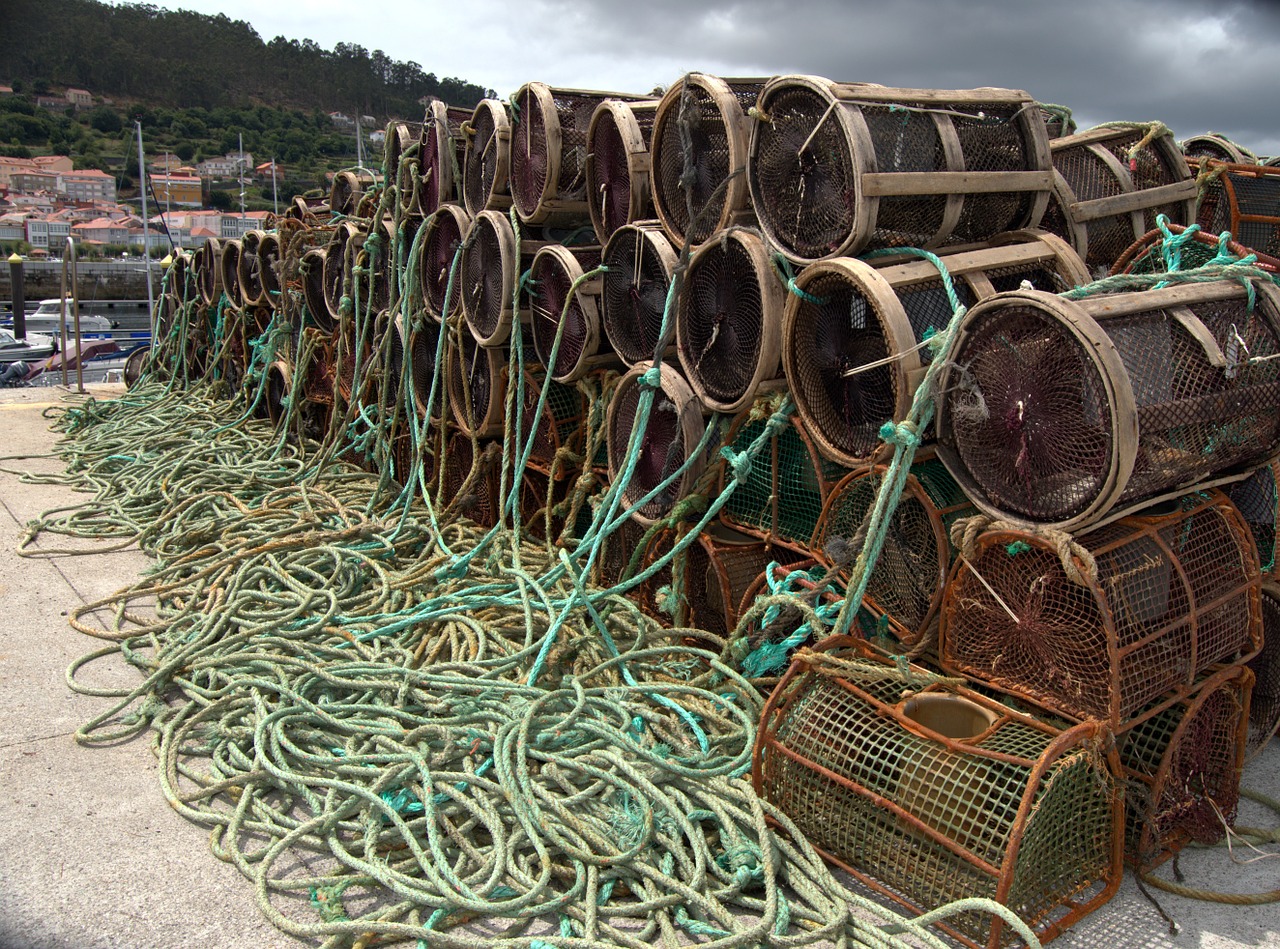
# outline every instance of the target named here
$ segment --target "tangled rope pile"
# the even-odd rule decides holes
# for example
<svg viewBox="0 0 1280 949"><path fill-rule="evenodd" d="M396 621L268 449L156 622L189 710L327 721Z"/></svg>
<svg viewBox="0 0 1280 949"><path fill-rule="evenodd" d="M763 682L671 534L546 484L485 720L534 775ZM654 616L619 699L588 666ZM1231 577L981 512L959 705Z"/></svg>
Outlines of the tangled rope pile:
<svg viewBox="0 0 1280 949"><path fill-rule="evenodd" d="M379 513L380 478L288 440L198 383L183 391L157 379L113 403L90 402L61 414L67 474L52 478L93 494L85 504L45 514L27 536L65 535L66 546L25 549L32 556L66 556L105 549L74 538L108 538L112 549L136 543L157 559L149 575L112 596L76 610L72 625L107 642L68 671L73 689L109 700L106 708L78 730L77 739L91 745L152 731L165 797L188 819L213 828L213 851L253 879L260 909L281 930L334 947L417 940L419 945L473 947L501 938L513 946L839 945L896 946L903 930L926 945L941 945L935 935L845 891L786 818L756 798L745 780L760 702L755 688L712 653L688 647L620 595L583 597L579 577L537 543L493 547L461 569L439 546L475 551L484 533L463 519L435 528L419 502ZM93 686L95 663L121 659L142 673L133 689ZM541 654L544 672L532 686L527 673Z"/></svg>

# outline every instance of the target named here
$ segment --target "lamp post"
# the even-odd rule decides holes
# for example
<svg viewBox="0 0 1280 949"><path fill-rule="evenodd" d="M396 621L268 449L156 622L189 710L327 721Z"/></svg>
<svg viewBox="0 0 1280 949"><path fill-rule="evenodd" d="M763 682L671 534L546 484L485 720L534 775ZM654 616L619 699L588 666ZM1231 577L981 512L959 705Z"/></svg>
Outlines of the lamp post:
<svg viewBox="0 0 1280 949"><path fill-rule="evenodd" d="M23 258L15 252L7 259L10 267L11 278L13 309L14 333L17 340L22 340L26 339Z"/></svg>

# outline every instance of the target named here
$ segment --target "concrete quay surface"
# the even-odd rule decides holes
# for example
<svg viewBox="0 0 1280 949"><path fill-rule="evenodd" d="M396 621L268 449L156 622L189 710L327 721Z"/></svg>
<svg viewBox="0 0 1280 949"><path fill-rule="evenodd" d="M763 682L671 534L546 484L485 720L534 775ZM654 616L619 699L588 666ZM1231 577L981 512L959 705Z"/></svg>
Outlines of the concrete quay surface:
<svg viewBox="0 0 1280 949"><path fill-rule="evenodd" d="M148 738L92 748L75 743L74 730L104 708L105 701L69 690L64 676L71 662L103 644L69 627L69 610L126 586L152 563L137 549L75 557L19 557L15 551L30 521L44 511L85 500L65 487L23 483L13 471L60 472L45 411L70 395L64 389L0 390L1 467L0 478L0 726L0 949L282 949L306 945L272 927L256 908L251 881L211 854L207 832L176 814L163 799ZM1234 906L1157 894L1161 904L1182 927L1174 937L1127 874L1117 898L1052 943L1064 949L1175 949L1280 946L1280 905ZM1280 847L1272 846L1272 857L1245 864L1235 863L1225 848L1187 851L1180 862L1190 885L1244 894L1280 888ZM1280 796L1280 739L1247 766L1243 784L1274 797ZM83 677L102 686L131 685L133 672L104 665ZM1275 827L1280 817L1244 800L1238 821L1245 826ZM90 386L93 396L107 399L124 390L121 386ZM60 547L59 537L41 537L35 547ZM1237 859L1258 856L1238 844Z"/></svg>

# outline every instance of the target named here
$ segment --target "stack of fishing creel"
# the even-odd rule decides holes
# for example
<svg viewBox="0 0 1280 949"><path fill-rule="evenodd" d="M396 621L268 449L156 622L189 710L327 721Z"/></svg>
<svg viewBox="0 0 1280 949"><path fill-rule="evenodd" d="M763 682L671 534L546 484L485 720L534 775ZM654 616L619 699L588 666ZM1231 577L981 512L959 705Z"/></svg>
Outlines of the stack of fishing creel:
<svg viewBox="0 0 1280 949"><path fill-rule="evenodd" d="M1274 259L1280 256L1280 167L1270 167L1253 163L1219 161L1208 157L1192 159L1189 154L1188 161L1197 174L1200 194L1196 221L1213 234L1228 232L1242 245L1262 258Z"/></svg>
<svg viewBox="0 0 1280 949"><path fill-rule="evenodd" d="M458 522L511 529L549 550L605 533L581 581L620 591L772 692L758 737L755 786L836 862L885 895L918 909L977 894L1005 903L1048 940L1114 894L1123 853L1147 869L1191 840L1210 841L1233 819L1246 740L1263 745L1280 718L1280 657L1262 649L1264 625L1280 622L1279 550L1280 290L1263 278L1270 231L1249 231L1240 196L1270 179L1263 168L1198 162L1201 226L1250 234L1238 243L1199 231L1193 170L1160 123L1112 124L1076 134L1068 112L1009 89L907 90L801 76L730 80L693 72L657 98L525 84L509 104L489 98L468 113L433 101L422 120L390 128L382 176L360 169L336 175L328 206L297 204L275 227L208 244L168 275L164 331L180 342L187 376L214 373L292 436L432 499L443 543L455 543ZM950 924L966 945L1008 946L1010 929L975 912ZM857 633L796 651L831 628ZM1092 274L1115 268L1113 281L1085 287ZM1200 268L1204 280L1179 281L1176 269ZM926 401L937 416L915 426Z"/></svg>
<svg viewBox="0 0 1280 949"><path fill-rule="evenodd" d="M1054 171L1053 196L1040 226L1068 240L1094 274L1105 274L1130 244L1155 227L1156 215L1163 213L1173 223L1186 226L1195 221L1197 188L1171 132L1159 122L1147 123L1112 123L1052 140L1050 144Z"/></svg>

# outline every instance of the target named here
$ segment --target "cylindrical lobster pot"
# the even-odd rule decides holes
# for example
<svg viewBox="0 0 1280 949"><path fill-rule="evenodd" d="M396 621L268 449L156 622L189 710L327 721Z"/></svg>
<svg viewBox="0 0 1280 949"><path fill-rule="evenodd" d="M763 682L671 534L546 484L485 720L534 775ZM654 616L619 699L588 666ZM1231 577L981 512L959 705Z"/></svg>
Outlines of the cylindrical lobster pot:
<svg viewBox="0 0 1280 949"><path fill-rule="evenodd" d="M443 408L447 411L449 396L449 382L447 378L437 378L438 355L443 356L439 349L440 336L445 331L440 324L428 320L420 321L410 336L409 349L410 370L416 407L420 418L434 420L440 417ZM428 401L432 408L428 414ZM431 392L434 383L434 398Z"/></svg>
<svg viewBox="0 0 1280 949"><path fill-rule="evenodd" d="M1070 300L1040 291L1013 291L977 305L964 318L938 382L938 453L978 508L1005 518L1075 530L1222 474L1258 465L1280 450L1280 360L1268 358L1280 352L1280 289L1264 280L1254 282L1251 290L1232 280Z"/></svg>
<svg viewBox="0 0 1280 949"><path fill-rule="evenodd" d="M325 291L324 274L326 255L324 248L313 248L306 251L301 257L299 269L302 279L303 298L309 318L308 323L327 335L332 333L337 324L329 310Z"/></svg>
<svg viewBox="0 0 1280 949"><path fill-rule="evenodd" d="M531 266L533 258L543 244L536 241L519 241L506 215L500 211L481 211L474 220L463 241L459 274L462 284L460 294L464 317L475 339L484 347L502 346L511 336L513 322L528 323L530 316L526 294L520 293L518 314L512 310L516 303L513 298L520 276Z"/></svg>
<svg viewBox="0 0 1280 949"><path fill-rule="evenodd" d="M602 313L606 335L613 349L624 362L631 366L654 358L657 352L665 351L675 339L675 309L664 334L663 319L672 278L677 262L677 255L659 225L648 222L620 227L611 237L603 252L602 261L606 267L601 297Z"/></svg>
<svg viewBox="0 0 1280 949"><path fill-rule="evenodd" d="M329 201L330 211L336 215L349 216L355 214L367 190L373 187L374 183L373 173L366 171L352 171L348 170L335 173L331 186Z"/></svg>
<svg viewBox="0 0 1280 949"><path fill-rule="evenodd" d="M922 457L913 464L898 501L889 514L885 537L870 578L863 605L887 626L887 631L904 647L914 650L927 643L937 622L954 551L948 532L955 520L978 513L937 458ZM836 566L843 581L848 582L863 542L860 534L884 484L887 467L875 466L852 472L831 491L812 544L815 556L826 565Z"/></svg>
<svg viewBox="0 0 1280 949"><path fill-rule="evenodd" d="M241 239L241 249L237 266L241 293L245 306L274 308L279 297L280 287L278 268L280 264L280 248L277 236L272 232L248 231Z"/></svg>
<svg viewBox="0 0 1280 949"><path fill-rule="evenodd" d="M541 82L529 82L514 95L512 113L510 190L519 218L526 224L544 226L574 226L588 221L586 160L587 154L587 135L593 113L603 101L638 99L642 97L627 94L551 87Z"/></svg>
<svg viewBox="0 0 1280 949"><path fill-rule="evenodd" d="M394 181L397 189L397 202L401 211L408 214L418 214L419 150L421 135L421 125L402 121L393 121L386 126L383 165L387 182Z"/></svg>
<svg viewBox="0 0 1280 949"><path fill-rule="evenodd" d="M467 139L464 156L462 197L468 213L474 217L484 210L506 211L511 205L509 178L511 124L504 104L495 99L484 99L476 107L469 122L461 126Z"/></svg>
<svg viewBox="0 0 1280 949"><path fill-rule="evenodd" d="M698 245L720 230L733 225L754 223L749 191L742 172L746 165L750 129L747 115L768 80L755 78L722 78L694 72L687 75L668 88L657 109L651 141L651 192L657 214L672 243Z"/></svg>
<svg viewBox="0 0 1280 949"><path fill-rule="evenodd" d="M244 306L244 299L241 294L239 276L239 260L241 248L241 242L237 239L231 239L223 243L219 264L219 269L222 287L227 296L230 305L237 308Z"/></svg>
<svg viewBox="0 0 1280 949"><path fill-rule="evenodd" d="M866 464L888 450L879 437L884 423L905 418L932 355L924 344L927 336L946 327L955 312L943 278L935 264L922 258L894 255L867 262L845 257L808 266L794 281L795 291L787 295L782 332L782 364L800 415L825 455L851 468ZM1044 290L1057 292L1087 281L1088 275L1079 259L1062 240L1036 230L997 235L990 246L941 255L958 302L967 307L1002 290L1016 289L1025 279Z"/></svg>
<svg viewBox="0 0 1280 949"><path fill-rule="evenodd" d="M355 223L344 221L335 228L325 249L325 259L323 272L326 307L331 320L335 325L340 321L342 300L348 288L344 286L350 266L350 260L358 249L364 238L364 234Z"/></svg>
<svg viewBox="0 0 1280 949"><path fill-rule="evenodd" d="M312 404L330 406L334 405L338 395L349 398L350 390L341 388L335 350L335 341L328 335L311 328L305 328L301 337L312 344L300 347L299 354L304 349L310 349L310 356L305 365L299 364L298 370L306 372L302 382L302 394L305 401Z"/></svg>
<svg viewBox="0 0 1280 949"><path fill-rule="evenodd" d="M687 495L705 465L705 457L694 453L705 432L705 421L698 400L686 382L674 368L665 363L660 365L660 384L653 391L652 403L645 428L637 433L636 446L638 457L631 477L623 489L622 509L628 509L670 478L688 458L692 460L681 476L650 500L639 507L634 516L643 523L648 524L667 515L678 501ZM646 387L641 378L654 364L646 361L636 364L619 382L608 409L607 436L610 479L615 481L621 478L628 463L628 450L633 430L638 422L639 404Z"/></svg>
<svg viewBox="0 0 1280 949"><path fill-rule="evenodd" d="M1115 737L1126 788L1126 856L1141 869L1151 868L1181 850L1187 843L1212 844L1222 840L1234 822L1244 758L1253 675L1243 666L1230 666L1202 681L1195 693L1176 702Z"/></svg>
<svg viewBox="0 0 1280 949"><path fill-rule="evenodd" d="M1196 217L1197 222L1214 233L1229 231L1240 244L1269 258L1280 257L1280 167L1232 164L1204 161L1202 165L1201 178L1204 183Z"/></svg>
<svg viewBox="0 0 1280 949"><path fill-rule="evenodd" d="M1268 580L1262 585L1261 596L1264 645L1258 655L1249 661L1248 667L1256 678L1250 705L1247 750L1247 754L1251 756L1261 751L1280 729L1280 584Z"/></svg>
<svg viewBox="0 0 1280 949"><path fill-rule="evenodd" d="M480 346L468 335L463 333L460 351L454 355L449 364L449 396L452 419L462 432L479 437L499 436L503 433L505 420L505 399L508 376L507 367L507 351L501 348Z"/></svg>
<svg viewBox="0 0 1280 949"><path fill-rule="evenodd" d="M283 360L278 360L271 363L267 369L266 385L259 410L277 428L287 416L286 400L291 390L293 373L291 366Z"/></svg>
<svg viewBox="0 0 1280 949"><path fill-rule="evenodd" d="M1053 197L1040 226L1068 240L1093 273L1108 271L1128 246L1156 225L1156 215L1163 213L1174 223L1188 225L1195 219L1196 185L1171 133L1159 126L1127 124L1116 127L1102 126L1050 142L1054 172Z"/></svg>
<svg viewBox="0 0 1280 949"><path fill-rule="evenodd" d="M1225 486L1223 490L1237 507L1251 531L1258 553L1261 571L1265 579L1280 580L1280 532L1277 528L1280 517L1280 459L1274 459L1259 467L1249 478Z"/></svg>
<svg viewBox="0 0 1280 949"><path fill-rule="evenodd" d="M1187 226L1163 222L1163 228L1158 227L1146 233L1124 252L1112 268L1111 275L1161 273L1174 269L1186 271L1203 266L1213 260L1239 261L1251 255L1255 258L1252 265L1273 275L1273 279L1280 281L1280 259L1265 254L1229 239L1223 234L1211 234L1201 230L1199 224ZM1172 236L1166 237L1165 229Z"/></svg>
<svg viewBox="0 0 1280 949"><path fill-rule="evenodd" d="M1228 163L1253 165L1259 163L1256 155L1250 150L1239 145L1219 133L1209 132L1193 136L1182 141L1181 146L1182 153L1189 159L1207 158Z"/></svg>
<svg viewBox="0 0 1280 949"><path fill-rule="evenodd" d="M770 435L720 512L721 518L729 525L767 541L772 545L782 545L807 554L823 509L832 489L848 473L847 469L826 459L817 449L805 425L793 415L779 431ZM740 454L767 431L768 416L748 409L735 419L725 441ZM722 467L720 493L724 493L736 473L727 464Z"/></svg>
<svg viewBox="0 0 1280 949"><path fill-rule="evenodd" d="M974 537L971 524L962 539L953 532L961 551L947 586L940 630L939 655L944 667L1074 719L1099 719L1117 729L1132 721L1158 699L1190 694L1197 676L1215 663L1251 657L1261 647L1260 580L1252 539L1240 514L1225 496L1214 490L1119 520L1072 539L1056 532L1026 531L1001 523Z"/></svg>
<svg viewBox="0 0 1280 949"><path fill-rule="evenodd" d="M585 434L587 407L583 394L573 387L547 378L543 372L526 370L524 380L523 405L521 424L520 447L531 446L527 466L545 475L551 475L559 481L577 473L581 469L572 463L571 456L580 454ZM541 413L536 410L544 391L546 396Z"/></svg>
<svg viewBox="0 0 1280 949"><path fill-rule="evenodd" d="M675 560L675 571L681 575L682 615L677 617L677 624L708 631L719 637L727 637L738 624L745 594L771 562L793 563L801 558L797 552L772 547L763 540L735 530L714 520L700 533L695 541Z"/></svg>
<svg viewBox="0 0 1280 949"><path fill-rule="evenodd" d="M757 233L747 230L735 229L723 232L720 239L705 242L691 258L679 298L677 312L677 352L691 386L705 405L717 412L735 412L748 405L763 388L785 388L780 365L782 318L786 293L771 264L769 251Z"/></svg>
<svg viewBox="0 0 1280 949"><path fill-rule="evenodd" d="M222 242L216 238L207 238L200 250L196 252L195 263L196 275L201 297L207 306L217 304L222 292L222 277L221 268Z"/></svg>
<svg viewBox="0 0 1280 949"><path fill-rule="evenodd" d="M991 88L952 91L887 88L871 84L845 84L809 76L785 76L772 79L761 93L747 161L747 176L757 217L768 238L793 260L807 262L860 254L871 248L891 246L938 247L985 240L998 232L1036 226L1047 205L1052 179L1047 133L1034 102L1025 92Z"/></svg>
<svg viewBox="0 0 1280 949"><path fill-rule="evenodd" d="M948 686L917 666L905 680L892 661L858 652L854 639L831 639L799 655L768 700L757 737L753 778L758 793L794 821L820 852L871 888L919 912L962 898L989 898L1009 907L1045 942L1111 898L1122 880L1122 806L1116 775L1119 766L1104 725L1090 722L1059 730L968 689ZM990 949L1015 944L1017 937L987 913L965 913L938 925L965 945Z"/></svg>
<svg viewBox="0 0 1280 949"><path fill-rule="evenodd" d="M427 105L422 133L420 152L418 197L419 209L424 215L431 215L445 203L460 201L467 137L462 128L472 118L472 111L449 106L436 98Z"/></svg>
<svg viewBox="0 0 1280 949"><path fill-rule="evenodd" d="M1071 113L1071 110L1064 107L1038 103L1039 111L1046 127L1046 131L1050 140L1073 134L1079 129Z"/></svg>
<svg viewBox="0 0 1280 949"><path fill-rule="evenodd" d="M437 501L438 509L447 507L481 527L492 527L497 523L499 515L499 492L497 456L486 450L486 442L480 441L481 454L477 457L471 437L462 433L454 433L447 444L442 463L441 487Z"/></svg>
<svg viewBox="0 0 1280 949"><path fill-rule="evenodd" d="M600 310L602 279L598 276L582 281L570 294L575 283L601 263L601 252L599 247L571 248L549 243L538 251L532 262L530 300L532 334L537 358L547 369L554 380L564 383L575 382L602 361L596 358L601 349L605 350L604 361L617 363L602 338ZM553 366L550 357L558 334L560 339Z"/></svg>
<svg viewBox="0 0 1280 949"><path fill-rule="evenodd" d="M421 226L426 230L420 242L421 254L419 265L419 276L425 310L429 318L440 321L444 315L455 316L458 311L463 280L461 262L454 273L452 294L447 301L450 273L456 253L472 224L472 218L459 204L443 204Z"/></svg>
<svg viewBox="0 0 1280 949"><path fill-rule="evenodd" d="M613 233L624 225L655 217L650 191L650 158L649 149L658 99L634 102L608 100L599 104L592 117L588 133L586 169L588 209L599 243L605 245Z"/></svg>
<svg viewBox="0 0 1280 949"><path fill-rule="evenodd" d="M629 569L632 560L646 532L646 527L636 520L628 518L602 539L601 553L594 566L593 581L598 587L609 589L622 581L625 575L630 576Z"/></svg>

